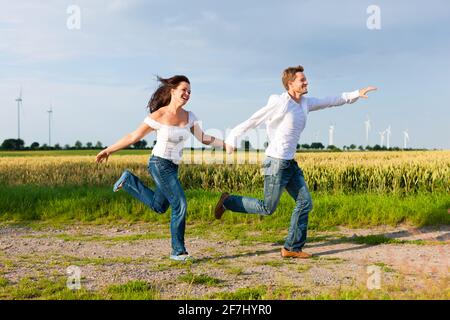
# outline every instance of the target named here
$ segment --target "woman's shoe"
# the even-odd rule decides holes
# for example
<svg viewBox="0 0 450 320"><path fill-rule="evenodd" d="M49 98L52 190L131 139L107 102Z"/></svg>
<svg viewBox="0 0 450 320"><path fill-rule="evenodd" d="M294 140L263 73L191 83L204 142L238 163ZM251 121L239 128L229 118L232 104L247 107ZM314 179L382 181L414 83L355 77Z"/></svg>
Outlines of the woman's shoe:
<svg viewBox="0 0 450 320"><path fill-rule="evenodd" d="M170 259L172 260L181 261L191 261L195 260L187 253L183 253L185 254L175 255L170 255Z"/></svg>
<svg viewBox="0 0 450 320"><path fill-rule="evenodd" d="M122 188L123 184L130 175L131 173L127 170L125 170L122 174L120 178L118 179L114 185L113 190L115 192L119 191Z"/></svg>

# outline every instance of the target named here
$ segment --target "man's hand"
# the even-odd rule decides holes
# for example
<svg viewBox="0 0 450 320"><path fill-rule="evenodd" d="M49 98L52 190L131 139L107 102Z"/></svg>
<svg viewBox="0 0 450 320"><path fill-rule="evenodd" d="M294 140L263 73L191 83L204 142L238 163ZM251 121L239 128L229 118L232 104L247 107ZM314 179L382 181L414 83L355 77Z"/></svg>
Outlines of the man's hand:
<svg viewBox="0 0 450 320"><path fill-rule="evenodd" d="M368 92L377 90L377 88L373 86L368 86L368 87L360 89L359 92L359 97L362 98L368 98L367 94Z"/></svg>

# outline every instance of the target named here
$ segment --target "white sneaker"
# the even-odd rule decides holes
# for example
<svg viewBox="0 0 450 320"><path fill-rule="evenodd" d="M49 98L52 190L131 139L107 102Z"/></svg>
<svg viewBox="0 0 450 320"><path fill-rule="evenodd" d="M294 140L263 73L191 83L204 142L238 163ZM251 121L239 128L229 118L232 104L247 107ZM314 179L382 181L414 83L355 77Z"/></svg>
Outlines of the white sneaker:
<svg viewBox="0 0 450 320"><path fill-rule="evenodd" d="M190 255L186 254L182 254L180 255L170 255L170 259L172 260L181 261L192 261L194 260Z"/></svg>

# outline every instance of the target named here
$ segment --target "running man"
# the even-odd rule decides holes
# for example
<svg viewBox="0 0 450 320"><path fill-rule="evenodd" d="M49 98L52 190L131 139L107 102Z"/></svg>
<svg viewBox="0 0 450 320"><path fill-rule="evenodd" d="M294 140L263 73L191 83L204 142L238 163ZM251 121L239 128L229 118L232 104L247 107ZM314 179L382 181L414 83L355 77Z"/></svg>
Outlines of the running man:
<svg viewBox="0 0 450 320"><path fill-rule="evenodd" d="M354 102L361 98L368 98L367 93L377 89L371 86L351 92L344 92L341 96L322 98L304 97L308 92L308 82L302 66L285 68L282 77L282 83L287 91L279 95L271 95L266 106L254 113L249 119L238 125L231 131L225 142L228 153L232 153L237 144L237 138L249 130L257 127L264 122L266 124L269 143L265 152L266 158L263 163L264 177L264 200L235 195L223 192L214 210L215 218L220 219L226 210L243 213L266 215L270 215L275 211L284 188L295 201L295 205L292 215L288 234L281 252L281 257L309 258L313 255L302 251L307 236L308 216L313 207L310 193L304 178L303 172L294 159L299 138L306 125L307 117L309 112Z"/></svg>

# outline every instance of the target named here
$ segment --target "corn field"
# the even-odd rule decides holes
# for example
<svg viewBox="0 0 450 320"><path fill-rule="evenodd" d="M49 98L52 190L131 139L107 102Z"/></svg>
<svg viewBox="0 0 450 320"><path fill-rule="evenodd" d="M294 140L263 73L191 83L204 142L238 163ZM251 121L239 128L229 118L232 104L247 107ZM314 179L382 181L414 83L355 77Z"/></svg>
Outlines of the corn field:
<svg viewBox="0 0 450 320"><path fill-rule="evenodd" d="M296 159L304 174L306 181L311 191L339 192L411 193L424 192L443 192L450 193L450 151L414 151L409 152L357 152L335 153L298 153ZM112 186L124 169L129 169L147 183L152 186L152 180L147 171L148 156L136 155L112 155L107 164L96 164L93 156L84 156L0 157L0 185L12 186L17 185L59 186L65 185L90 186ZM183 160L192 164L181 164L179 174L181 182L186 189L202 189L216 191L241 191L262 190L264 178L261 172L259 163L264 159L264 153L238 153L234 159L236 164L216 164L224 156L221 152L204 154L185 152Z"/></svg>

